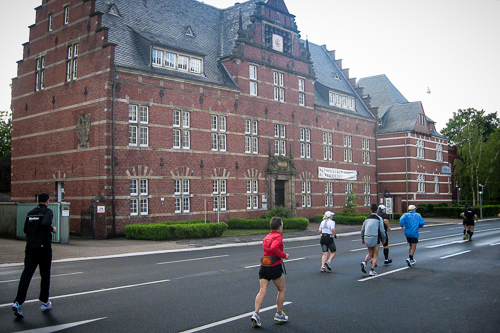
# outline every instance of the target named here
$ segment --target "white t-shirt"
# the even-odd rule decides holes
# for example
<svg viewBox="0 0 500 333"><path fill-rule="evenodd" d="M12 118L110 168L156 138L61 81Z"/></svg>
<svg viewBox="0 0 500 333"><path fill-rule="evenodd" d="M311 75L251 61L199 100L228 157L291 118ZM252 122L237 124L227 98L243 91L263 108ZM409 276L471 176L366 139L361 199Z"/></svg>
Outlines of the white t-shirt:
<svg viewBox="0 0 500 333"><path fill-rule="evenodd" d="M326 234L332 234L332 229L336 229L335 228L336 223L332 220L329 218L327 219L322 221L319 228L320 232Z"/></svg>

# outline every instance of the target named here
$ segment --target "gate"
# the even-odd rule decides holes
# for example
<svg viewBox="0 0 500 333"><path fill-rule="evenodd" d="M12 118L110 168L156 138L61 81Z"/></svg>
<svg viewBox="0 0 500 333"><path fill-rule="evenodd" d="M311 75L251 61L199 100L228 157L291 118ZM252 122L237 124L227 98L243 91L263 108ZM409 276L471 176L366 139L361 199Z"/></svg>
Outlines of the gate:
<svg viewBox="0 0 500 333"><path fill-rule="evenodd" d="M81 213L81 226L80 230L81 238L87 238L94 239L94 227L95 223L94 214L94 207L90 205L89 210L82 210Z"/></svg>

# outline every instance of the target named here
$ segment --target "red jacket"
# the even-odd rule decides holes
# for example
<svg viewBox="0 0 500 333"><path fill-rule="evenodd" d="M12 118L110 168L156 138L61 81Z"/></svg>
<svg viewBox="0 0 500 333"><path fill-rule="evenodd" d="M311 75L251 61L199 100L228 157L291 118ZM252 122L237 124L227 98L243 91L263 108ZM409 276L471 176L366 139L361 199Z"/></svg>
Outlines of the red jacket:
<svg viewBox="0 0 500 333"><path fill-rule="evenodd" d="M264 256L271 256L278 257L282 259L286 258L286 254L282 251L284 250L283 237L281 233L277 231L273 230L263 239L263 250ZM278 261L270 266L275 266L279 264L282 264L282 260L278 260Z"/></svg>

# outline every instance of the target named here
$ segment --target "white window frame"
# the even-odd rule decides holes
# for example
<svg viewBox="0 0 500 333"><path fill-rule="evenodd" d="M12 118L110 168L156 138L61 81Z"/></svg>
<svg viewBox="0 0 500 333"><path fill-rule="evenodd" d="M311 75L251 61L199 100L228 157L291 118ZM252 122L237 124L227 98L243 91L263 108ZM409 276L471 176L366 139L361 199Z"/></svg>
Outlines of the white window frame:
<svg viewBox="0 0 500 333"><path fill-rule="evenodd" d="M53 30L53 13L49 13L48 18L48 30L49 32Z"/></svg>
<svg viewBox="0 0 500 333"><path fill-rule="evenodd" d="M174 179L174 213L178 214L185 213L190 213L190 179L186 179L180 178L182 179Z"/></svg>
<svg viewBox="0 0 500 333"><path fill-rule="evenodd" d="M75 80L76 80L77 76L78 60L78 43L68 46L67 51L67 66L66 81L69 82Z"/></svg>
<svg viewBox="0 0 500 333"><path fill-rule="evenodd" d="M69 22L69 5L68 5L64 7L64 18L63 25L67 25Z"/></svg>

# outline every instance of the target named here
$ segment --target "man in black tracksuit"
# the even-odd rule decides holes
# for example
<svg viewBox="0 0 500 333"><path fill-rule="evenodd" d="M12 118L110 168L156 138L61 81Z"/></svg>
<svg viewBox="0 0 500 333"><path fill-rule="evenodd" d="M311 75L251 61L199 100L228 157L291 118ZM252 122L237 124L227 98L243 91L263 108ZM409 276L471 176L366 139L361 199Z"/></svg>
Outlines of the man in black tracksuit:
<svg viewBox="0 0 500 333"><path fill-rule="evenodd" d="M52 226L53 211L48 208L49 200L49 194L43 193L38 196L39 205L28 213L25 221L24 232L26 233L27 241L25 252L24 268L19 282L17 295L12 307L15 315L22 318L24 316L21 310L21 305L25 302L28 288L35 271L38 265L41 278L39 299L42 303L41 308L42 312L51 308L49 300L50 276L52 257L51 241L52 237L51 233L57 233L57 228Z"/></svg>

